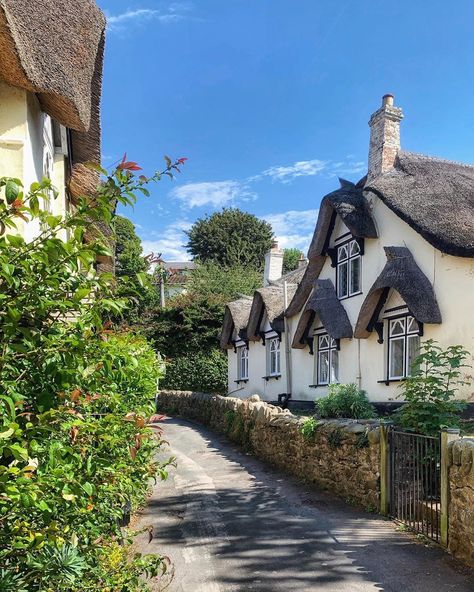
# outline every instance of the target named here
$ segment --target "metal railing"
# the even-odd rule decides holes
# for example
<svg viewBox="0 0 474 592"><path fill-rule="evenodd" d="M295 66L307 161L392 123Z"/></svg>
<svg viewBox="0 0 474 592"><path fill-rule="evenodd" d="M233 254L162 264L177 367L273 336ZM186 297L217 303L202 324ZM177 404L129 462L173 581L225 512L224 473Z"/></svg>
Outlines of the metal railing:
<svg viewBox="0 0 474 592"><path fill-rule="evenodd" d="M439 436L434 437L399 431L392 427L389 431L389 512L392 517L403 522L411 529L439 542L441 531L441 445Z"/></svg>

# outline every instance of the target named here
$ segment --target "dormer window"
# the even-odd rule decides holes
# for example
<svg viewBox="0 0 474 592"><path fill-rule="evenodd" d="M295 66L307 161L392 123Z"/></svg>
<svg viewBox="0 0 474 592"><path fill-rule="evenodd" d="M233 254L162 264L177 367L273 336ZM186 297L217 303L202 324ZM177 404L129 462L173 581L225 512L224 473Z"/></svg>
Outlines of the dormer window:
<svg viewBox="0 0 474 592"><path fill-rule="evenodd" d="M337 247L337 267L336 276L337 294L339 299L347 298L361 293L361 249L358 241L354 239L344 244Z"/></svg>
<svg viewBox="0 0 474 592"><path fill-rule="evenodd" d="M420 343L420 326L413 316L408 315L388 320L388 380L395 380L402 379L411 375L413 363L419 353Z"/></svg>

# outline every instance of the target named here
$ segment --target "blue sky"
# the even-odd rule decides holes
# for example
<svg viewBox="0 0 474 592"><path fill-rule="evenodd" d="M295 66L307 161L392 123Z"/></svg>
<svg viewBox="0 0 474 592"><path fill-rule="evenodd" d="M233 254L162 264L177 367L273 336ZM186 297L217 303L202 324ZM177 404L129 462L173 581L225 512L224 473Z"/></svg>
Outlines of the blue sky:
<svg viewBox="0 0 474 592"><path fill-rule="evenodd" d="M141 200L133 210L122 212L134 221L146 251L162 252L167 260L187 258L184 232L197 218L226 206L237 206L271 222L282 245L307 249L322 196L338 187L338 176L355 181L363 176L367 160L369 115L379 107L383 93L394 93L396 105L403 107L402 148L466 162L474 162L474 4L469 0L429 0L386 2L378 0L200 0L173 2L150 0L97 0L109 19L103 98L103 164L108 166L126 153L149 173L162 167L163 155L190 158L178 179L171 183L166 179L152 188L151 198Z"/></svg>

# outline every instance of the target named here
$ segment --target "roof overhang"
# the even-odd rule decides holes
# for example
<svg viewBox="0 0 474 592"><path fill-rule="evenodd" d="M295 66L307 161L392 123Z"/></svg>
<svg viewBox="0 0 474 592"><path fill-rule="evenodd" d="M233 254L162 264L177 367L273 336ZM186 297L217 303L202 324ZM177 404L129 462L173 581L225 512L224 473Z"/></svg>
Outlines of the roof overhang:
<svg viewBox="0 0 474 592"><path fill-rule="evenodd" d="M390 289L397 291L400 295L413 315L419 322L431 324L438 324L442 322L441 315L432 285L428 279L416 263L409 249L405 247L395 247L384 247L387 259L387 263L379 276L369 291L362 305L355 330L355 338L368 338L371 332Z"/></svg>
<svg viewBox="0 0 474 592"><path fill-rule="evenodd" d="M315 317L317 315L326 331L333 339L352 338L353 334L352 328L346 311L339 300L331 280L325 279L315 281L313 291L300 318L294 337L292 347L294 348L301 349L305 347L309 331Z"/></svg>

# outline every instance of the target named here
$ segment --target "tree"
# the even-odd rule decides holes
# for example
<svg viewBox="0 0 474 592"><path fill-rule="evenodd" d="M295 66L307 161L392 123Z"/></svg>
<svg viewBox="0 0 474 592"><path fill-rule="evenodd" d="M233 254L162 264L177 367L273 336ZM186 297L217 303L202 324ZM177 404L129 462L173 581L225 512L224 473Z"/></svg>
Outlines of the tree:
<svg viewBox="0 0 474 592"><path fill-rule="evenodd" d="M299 263L302 253L299 249L293 248L284 249L283 266L283 274L287 273L294 270L298 268Z"/></svg>
<svg viewBox="0 0 474 592"><path fill-rule="evenodd" d="M213 262L229 268L238 265L262 270L265 254L271 249L273 232L269 223L237 208L225 208L221 211L198 219L187 233L189 240L186 248L194 257L204 263Z"/></svg>
<svg viewBox="0 0 474 592"><path fill-rule="evenodd" d="M136 233L134 224L127 218L120 216L116 216L113 221L116 242L115 249L116 273L117 277L128 276L134 276L138 273L147 271L148 266L143 256L141 241Z"/></svg>
<svg viewBox="0 0 474 592"><path fill-rule="evenodd" d="M156 287L153 283L152 277L148 275L149 263L143 255L141 239L136 233L134 224L127 218L117 215L113 220L113 226L116 240L115 249L116 273L118 281L118 295L129 298L129 306L122 315L123 324L136 324L146 308L152 306L157 302L158 294Z"/></svg>

